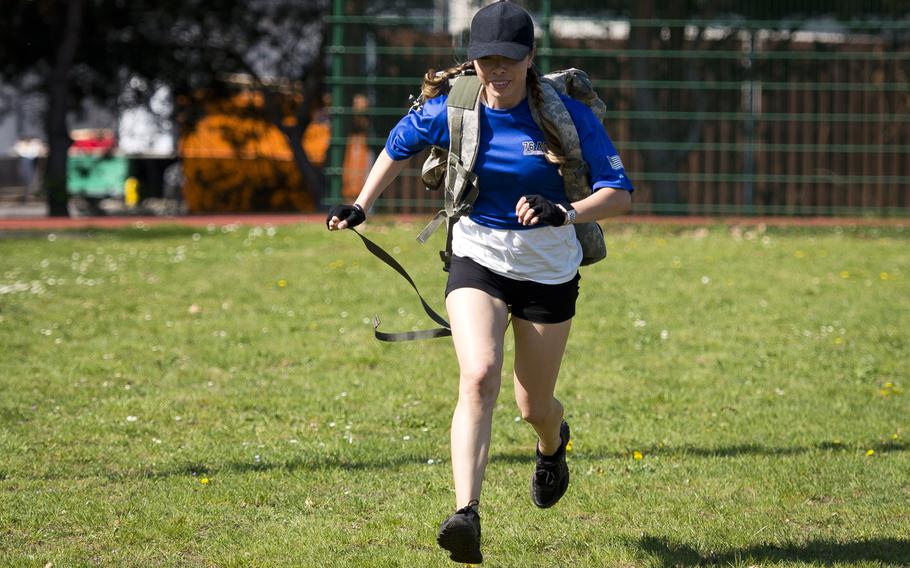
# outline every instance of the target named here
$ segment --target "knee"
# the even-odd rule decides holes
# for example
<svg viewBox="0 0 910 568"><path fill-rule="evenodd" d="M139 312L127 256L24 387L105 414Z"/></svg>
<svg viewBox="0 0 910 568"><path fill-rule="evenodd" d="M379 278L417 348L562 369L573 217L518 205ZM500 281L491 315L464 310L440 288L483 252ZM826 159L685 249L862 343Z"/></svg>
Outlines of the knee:
<svg viewBox="0 0 910 568"><path fill-rule="evenodd" d="M545 425L553 418L553 414L560 411L558 404L553 398L544 402L536 402L525 401L519 405L521 417L524 421L532 425Z"/></svg>
<svg viewBox="0 0 910 568"><path fill-rule="evenodd" d="M461 368L459 397L466 402L486 407L492 407L498 396L501 379L501 371L499 367L493 364L476 364L468 368Z"/></svg>

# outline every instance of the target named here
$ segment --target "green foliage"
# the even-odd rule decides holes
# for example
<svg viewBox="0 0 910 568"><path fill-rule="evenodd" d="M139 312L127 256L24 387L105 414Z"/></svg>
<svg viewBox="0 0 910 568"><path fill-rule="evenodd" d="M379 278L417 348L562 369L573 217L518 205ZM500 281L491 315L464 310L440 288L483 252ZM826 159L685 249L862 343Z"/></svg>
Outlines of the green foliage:
<svg viewBox="0 0 910 568"><path fill-rule="evenodd" d="M428 325L408 284L365 252L352 233L329 234L319 224L294 227L163 228L13 237L0 244L0 565L235 566L450 566L433 541L436 526L453 508L448 451L448 426L456 394L457 371L449 340L389 345L373 340L370 319L378 312L389 330ZM552 510L536 510L527 496L534 440L531 428L517 420L507 380L494 419L494 438L483 498L484 548L488 566L904 566L910 556L907 496L908 331L903 314L910 312L909 235L900 229L659 228L617 223L607 225L608 260L583 270L582 295L558 390L575 434L570 465L574 479L565 500ZM427 298L440 308L443 277L433 249L412 242L418 228L371 221L364 229L408 266Z"/></svg>
<svg viewBox="0 0 910 568"><path fill-rule="evenodd" d="M243 0L179 0L145 1L81 0L78 21L69 21L67 7L77 3L49 0L15 0L4 3L4 17L0 22L0 78L15 85L23 91L46 92L49 72L58 60L66 55L72 58L73 71L65 77L77 110L86 98L113 108L120 103L134 104L146 100L163 84L179 95L203 88L212 88L229 73L249 73L276 76L291 81L303 78L315 54L313 40L318 44L321 20L326 9L325 0L254 2ZM64 45L63 40L69 29L75 34L74 43Z"/></svg>

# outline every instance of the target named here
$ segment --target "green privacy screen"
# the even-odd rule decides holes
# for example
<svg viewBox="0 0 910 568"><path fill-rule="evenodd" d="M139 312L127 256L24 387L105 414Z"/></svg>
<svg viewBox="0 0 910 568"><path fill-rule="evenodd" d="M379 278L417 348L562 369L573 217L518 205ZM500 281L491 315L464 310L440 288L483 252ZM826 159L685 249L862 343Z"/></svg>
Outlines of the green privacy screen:
<svg viewBox="0 0 910 568"><path fill-rule="evenodd" d="M668 1L588 2L518 2L532 14L538 29L536 64L542 72L570 67L587 70L608 107L605 124L636 187L636 213L777 215L910 215L910 1ZM332 127L332 143L327 170L331 201L350 201L361 185L370 158L382 149L387 132L408 109L410 96L418 94L421 75L429 68L442 69L464 60L470 18L481 2L366 2L337 0L327 24ZM422 156L416 157L403 177L386 192L378 207L384 212L420 213L438 210L442 198L423 189L418 176Z"/></svg>

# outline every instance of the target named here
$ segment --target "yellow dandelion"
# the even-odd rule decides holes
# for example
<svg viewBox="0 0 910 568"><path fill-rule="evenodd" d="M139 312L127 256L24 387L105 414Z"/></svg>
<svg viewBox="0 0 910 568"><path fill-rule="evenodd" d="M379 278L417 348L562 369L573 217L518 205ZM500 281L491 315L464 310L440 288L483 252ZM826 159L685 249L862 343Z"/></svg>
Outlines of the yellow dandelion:
<svg viewBox="0 0 910 568"><path fill-rule="evenodd" d="M870 457L875 455L875 451L874 449L870 449L866 451L866 456L868 456Z"/></svg>
<svg viewBox="0 0 910 568"><path fill-rule="evenodd" d="M795 250L794 257L797 258L803 258L807 255L806 254L805 252L801 250L797 250L796 252Z"/></svg>
<svg viewBox="0 0 910 568"><path fill-rule="evenodd" d="M205 485L209 484L209 479L206 477L204 477L200 479L200 483L203 485Z"/></svg>
<svg viewBox="0 0 910 568"><path fill-rule="evenodd" d="M839 346L843 344L844 342L844 341L842 337L835 337L834 342L834 344Z"/></svg>
<svg viewBox="0 0 910 568"><path fill-rule="evenodd" d="M567 442L565 450L567 453L572 451L573 447L573 440L571 439Z"/></svg>
<svg viewBox="0 0 910 568"><path fill-rule="evenodd" d="M840 272L840 277L844 279L848 279L850 276L850 272L845 270Z"/></svg>
<svg viewBox="0 0 910 568"><path fill-rule="evenodd" d="M279 279L277 283L278 287L283 288L285 288L287 285L287 281L284 279Z"/></svg>
<svg viewBox="0 0 910 568"><path fill-rule="evenodd" d="M897 440L899 438L899 434L897 433L893 433L891 437L892 440Z"/></svg>
<svg viewBox="0 0 910 568"><path fill-rule="evenodd" d="M880 280L885 281L889 280L890 278L890 276L888 272L880 272L879 276Z"/></svg>
<svg viewBox="0 0 910 568"><path fill-rule="evenodd" d="M637 450L633 452L633 459L637 461L642 460L644 456L643 455L640 451Z"/></svg>
<svg viewBox="0 0 910 568"><path fill-rule="evenodd" d="M891 382L887 382L882 386L886 389L892 389L894 386L895 385Z"/></svg>

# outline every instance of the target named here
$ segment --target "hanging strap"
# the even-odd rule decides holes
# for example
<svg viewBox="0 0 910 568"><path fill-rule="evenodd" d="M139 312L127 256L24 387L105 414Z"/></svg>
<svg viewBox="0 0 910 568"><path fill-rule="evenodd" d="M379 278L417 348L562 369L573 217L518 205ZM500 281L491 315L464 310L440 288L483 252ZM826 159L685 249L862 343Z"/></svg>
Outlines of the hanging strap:
<svg viewBox="0 0 910 568"><path fill-rule="evenodd" d="M481 83L477 76L466 75L456 78L447 100L447 107L450 144L447 160L444 209L438 212L418 236L418 241L423 244L444 221L447 225L447 237L445 250L439 252L447 271L452 248L452 227L459 217L469 212L478 194L477 177L473 172L479 146L479 122ZM416 292L427 315L441 327L417 331L388 333L379 331L380 319L376 315L373 320L375 337L381 341L394 342L451 336L450 324L428 305L412 278L396 260L378 245L357 231L352 229L363 242L368 251L400 274Z"/></svg>
<svg viewBox="0 0 910 568"><path fill-rule="evenodd" d="M361 239L368 251L400 274L411 286L416 292L427 315L441 327L432 329L404 332L394 332L390 333L378 331L380 320L378 316L374 316L373 320L374 332L375 337L382 341L393 342L451 336L450 326L447 320L430 307L421 294L412 278L403 267L388 252L353 228L351 230Z"/></svg>

